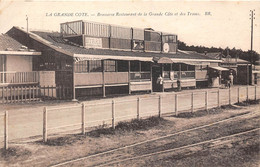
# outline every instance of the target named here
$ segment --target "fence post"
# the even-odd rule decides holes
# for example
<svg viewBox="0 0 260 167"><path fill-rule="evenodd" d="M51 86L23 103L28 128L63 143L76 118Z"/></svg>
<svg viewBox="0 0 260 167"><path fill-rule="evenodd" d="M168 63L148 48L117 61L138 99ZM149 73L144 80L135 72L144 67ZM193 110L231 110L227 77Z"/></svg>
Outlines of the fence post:
<svg viewBox="0 0 260 167"><path fill-rule="evenodd" d="M5 111L4 122L4 149L7 150L8 148L8 111Z"/></svg>
<svg viewBox="0 0 260 167"><path fill-rule="evenodd" d="M158 110L158 117L161 117L162 103L162 99L161 95L159 95L159 99L158 108L159 112Z"/></svg>
<svg viewBox="0 0 260 167"><path fill-rule="evenodd" d="M47 109L48 108L44 107L43 112L43 142L47 142Z"/></svg>
<svg viewBox="0 0 260 167"><path fill-rule="evenodd" d="M247 85L247 102L249 99L249 85Z"/></svg>
<svg viewBox="0 0 260 167"><path fill-rule="evenodd" d="M191 111L193 114L194 110L194 93L192 91L191 96Z"/></svg>
<svg viewBox="0 0 260 167"><path fill-rule="evenodd" d="M112 102L112 128L115 129L115 103L113 99Z"/></svg>
<svg viewBox="0 0 260 167"><path fill-rule="evenodd" d="M257 99L257 86L255 84L255 102Z"/></svg>
<svg viewBox="0 0 260 167"><path fill-rule="evenodd" d="M240 103L240 88L238 86L237 95L238 93L237 98L237 103Z"/></svg>
<svg viewBox="0 0 260 167"><path fill-rule="evenodd" d="M229 105L231 105L231 88L229 86Z"/></svg>
<svg viewBox="0 0 260 167"><path fill-rule="evenodd" d="M2 102L4 105L4 98L5 100L4 91L5 90L3 86L2 89Z"/></svg>
<svg viewBox="0 0 260 167"><path fill-rule="evenodd" d="M140 117L140 97L138 97L137 100L137 118L139 121Z"/></svg>
<svg viewBox="0 0 260 167"><path fill-rule="evenodd" d="M82 134L85 134L85 103L82 103Z"/></svg>
<svg viewBox="0 0 260 167"><path fill-rule="evenodd" d="M24 90L22 85L21 87L21 100L23 103L24 99L23 101L24 97L23 98L24 95Z"/></svg>
<svg viewBox="0 0 260 167"><path fill-rule="evenodd" d="M205 91L205 110L208 110L208 91Z"/></svg>
<svg viewBox="0 0 260 167"><path fill-rule="evenodd" d="M220 107L220 89L218 87L217 98L218 107Z"/></svg>
<svg viewBox="0 0 260 167"><path fill-rule="evenodd" d="M175 94L175 114L177 117L178 113L178 94Z"/></svg>

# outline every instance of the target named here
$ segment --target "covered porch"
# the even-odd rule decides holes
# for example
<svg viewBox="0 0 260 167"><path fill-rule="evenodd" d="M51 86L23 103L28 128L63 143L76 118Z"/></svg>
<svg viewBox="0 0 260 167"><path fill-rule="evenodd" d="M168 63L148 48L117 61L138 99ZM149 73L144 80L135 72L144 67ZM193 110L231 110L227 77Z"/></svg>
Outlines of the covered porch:
<svg viewBox="0 0 260 167"><path fill-rule="evenodd" d="M39 75L38 71L33 71L33 57L42 54L39 52L19 51L0 51L0 85L1 87L8 86L23 86L27 85L38 84L39 82Z"/></svg>

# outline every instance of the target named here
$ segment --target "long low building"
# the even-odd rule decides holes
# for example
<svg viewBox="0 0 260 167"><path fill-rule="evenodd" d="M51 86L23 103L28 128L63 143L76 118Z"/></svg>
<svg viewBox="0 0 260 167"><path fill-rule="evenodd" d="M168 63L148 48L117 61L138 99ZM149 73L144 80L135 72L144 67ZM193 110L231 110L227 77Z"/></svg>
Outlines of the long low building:
<svg viewBox="0 0 260 167"><path fill-rule="evenodd" d="M68 95L75 99L82 96L105 95L115 93L131 93L137 91L147 91L151 92L177 88L179 83L181 87L187 87L208 86L208 68L217 68L221 60L211 58L199 53L178 50L177 35L169 33L158 32L151 29L141 29L81 21L63 23L60 25L61 31L59 32L35 31L31 30L28 32L21 28L15 27L9 30L6 34L31 49L41 52L41 55L33 57L33 71L43 71L40 78L44 78L44 82L39 82L39 84L46 84L54 86L64 86L72 88ZM158 82L160 75L162 79Z"/></svg>

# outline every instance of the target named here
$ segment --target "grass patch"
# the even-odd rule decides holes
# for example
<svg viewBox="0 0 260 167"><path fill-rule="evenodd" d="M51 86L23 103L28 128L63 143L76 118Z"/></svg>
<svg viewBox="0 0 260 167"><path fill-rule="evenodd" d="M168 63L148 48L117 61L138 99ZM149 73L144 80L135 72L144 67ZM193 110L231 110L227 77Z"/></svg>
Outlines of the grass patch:
<svg viewBox="0 0 260 167"><path fill-rule="evenodd" d="M186 112L180 113L176 116L174 117L181 118L191 118L200 117L210 114L217 114L223 112L223 110L224 109L220 108L216 107L218 108L214 108L206 110L199 110L195 112Z"/></svg>
<svg viewBox="0 0 260 167"><path fill-rule="evenodd" d="M257 100L252 100L244 101L239 103L235 103L235 105L242 106L247 106L251 105L260 104L260 100L259 99Z"/></svg>
<svg viewBox="0 0 260 167"><path fill-rule="evenodd" d="M207 110L200 110L193 112L186 112L180 113L176 116L174 117L181 118L191 118L200 117L211 114L218 114L222 112L227 109L238 109L240 108L233 105L222 105L224 106L212 108Z"/></svg>
<svg viewBox="0 0 260 167"><path fill-rule="evenodd" d="M79 134L75 134L73 135L66 135L68 136L54 138L48 139L46 143L44 143L41 141L39 142L44 144L46 145L53 146L59 146L70 145L76 142L77 141L81 140L85 138L85 135Z"/></svg>
<svg viewBox="0 0 260 167"><path fill-rule="evenodd" d="M0 159L3 159L8 161L9 160L15 158L15 159L20 158L25 159L27 157L31 156L32 152L31 154L31 151L28 150L23 148L17 147L11 147L6 150L4 148L0 149L0 157L1 155Z"/></svg>
<svg viewBox="0 0 260 167"><path fill-rule="evenodd" d="M152 116L154 117L150 117L146 119L142 119L138 120L139 119L134 119L130 122L119 122L115 129L118 130L128 131L131 130L137 130L146 129L157 126L158 125L164 124L167 121L163 118L159 117Z"/></svg>
<svg viewBox="0 0 260 167"><path fill-rule="evenodd" d="M234 109L232 110L236 109L240 109L240 108L233 105L222 105L224 106L220 106L220 108L225 110L226 109Z"/></svg>
<svg viewBox="0 0 260 167"><path fill-rule="evenodd" d="M153 117L155 116L144 119L134 119L129 122L119 122L114 129L110 127L104 126L104 125L99 127L95 130L88 132L87 135L93 137L99 137L102 135L113 135L117 133L120 133L125 131L142 130L148 129L165 123L166 121L166 120L160 117Z"/></svg>

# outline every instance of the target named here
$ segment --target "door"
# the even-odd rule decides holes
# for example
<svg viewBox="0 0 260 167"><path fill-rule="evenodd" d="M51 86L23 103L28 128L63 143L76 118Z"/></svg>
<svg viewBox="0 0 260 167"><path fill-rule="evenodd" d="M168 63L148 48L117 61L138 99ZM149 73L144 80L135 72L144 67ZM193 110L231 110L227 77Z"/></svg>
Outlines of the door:
<svg viewBox="0 0 260 167"><path fill-rule="evenodd" d="M153 91L157 92L161 91L161 87L160 83L157 83L158 76L159 77L162 73L162 69L160 65L153 65L152 68L152 87Z"/></svg>

